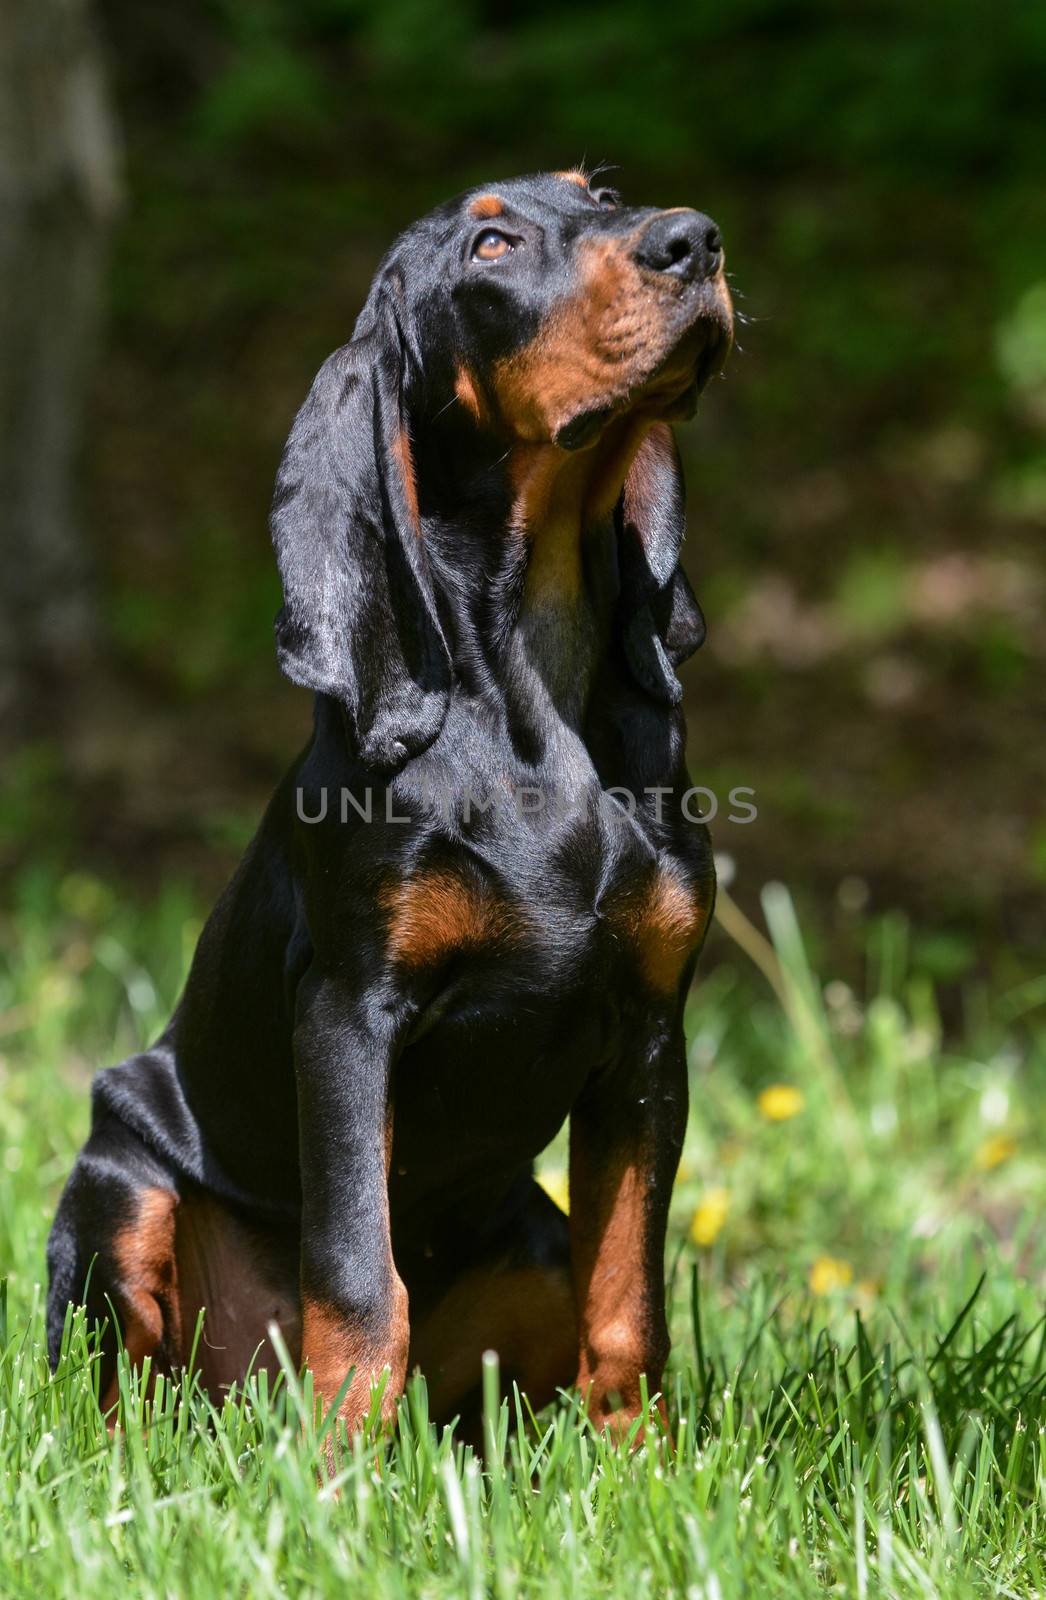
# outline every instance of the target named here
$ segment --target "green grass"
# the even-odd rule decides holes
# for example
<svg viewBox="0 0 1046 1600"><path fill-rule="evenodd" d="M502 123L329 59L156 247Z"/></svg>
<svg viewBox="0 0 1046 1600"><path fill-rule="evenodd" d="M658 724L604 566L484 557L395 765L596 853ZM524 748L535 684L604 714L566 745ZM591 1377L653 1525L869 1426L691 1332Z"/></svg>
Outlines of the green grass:
<svg viewBox="0 0 1046 1600"><path fill-rule="evenodd" d="M86 1073L134 1047L164 1020L198 929L191 899L171 891L151 907L129 907L104 883L42 874L22 879L3 931L11 954L0 983L0 1266L7 1280L0 1310L0 1587L3 1595L677 1595L703 1600L743 1595L1033 1596L1046 1592L1046 1338L1043 1327L1043 981L1006 992L970 987L961 1021L943 1031L931 982L912 969L904 920L892 917L868 928L865 992L812 975L786 893L771 889L763 899L770 942L723 908L744 949L717 934L717 958L690 1008L693 1120L675 1199L667 1264L675 1347L666 1386L673 1433L630 1452L595 1435L570 1396L535 1420L517 1394L500 1395L496 1364L485 1370L489 1445L485 1462L428 1424L423 1380L412 1380L392 1441L373 1432L341 1448L337 1483L318 1486L328 1438L295 1371L211 1406L188 1377L146 1402L126 1371L119 1426L111 1440L98 1413L91 1333L77 1319L55 1378L44 1361L40 1286L49 1213L87 1119ZM551 1189L563 1183L560 1144L542 1162Z"/></svg>

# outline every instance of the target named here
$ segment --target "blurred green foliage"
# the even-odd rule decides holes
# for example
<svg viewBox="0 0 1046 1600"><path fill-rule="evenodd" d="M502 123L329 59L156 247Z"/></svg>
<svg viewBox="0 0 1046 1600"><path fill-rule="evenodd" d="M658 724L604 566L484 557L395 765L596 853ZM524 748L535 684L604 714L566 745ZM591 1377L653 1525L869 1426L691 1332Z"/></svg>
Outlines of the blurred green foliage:
<svg viewBox="0 0 1046 1600"><path fill-rule="evenodd" d="M1035 173L1034 154L1041 144L1039 65L1046 50L1046 23L1040 8L977 3L909 5L890 0L841 8L830 0L747 0L664 9L654 17L633 0L593 4L494 4L392 0L380 6L355 0L306 0L299 4L227 0L212 13L229 55L193 111L198 137L222 148L262 141L284 150L337 134L350 77L354 120L366 121L397 164L413 165L477 154L491 138L527 153L541 140L584 144L609 134L631 158L672 169L689 139L700 137L702 159L719 170L744 169L792 178L803 161L870 178L955 178L958 164Z"/></svg>

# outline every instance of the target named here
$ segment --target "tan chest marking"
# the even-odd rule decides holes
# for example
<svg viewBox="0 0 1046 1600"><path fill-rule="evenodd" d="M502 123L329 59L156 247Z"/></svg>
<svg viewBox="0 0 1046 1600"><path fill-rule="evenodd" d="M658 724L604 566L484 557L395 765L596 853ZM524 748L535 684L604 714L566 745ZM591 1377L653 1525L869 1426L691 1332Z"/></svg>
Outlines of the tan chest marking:
<svg viewBox="0 0 1046 1600"><path fill-rule="evenodd" d="M683 883L670 868L660 868L650 883L639 890L630 892L612 914L610 920L621 936L634 945L642 977L651 989L662 995L670 995L678 984L687 960L702 937L711 909L699 892Z"/></svg>
<svg viewBox="0 0 1046 1600"><path fill-rule="evenodd" d="M514 941L519 935L519 923L509 907L489 889L446 870L430 870L391 888L382 897L389 916L388 935L390 956L408 966L433 965L455 951Z"/></svg>

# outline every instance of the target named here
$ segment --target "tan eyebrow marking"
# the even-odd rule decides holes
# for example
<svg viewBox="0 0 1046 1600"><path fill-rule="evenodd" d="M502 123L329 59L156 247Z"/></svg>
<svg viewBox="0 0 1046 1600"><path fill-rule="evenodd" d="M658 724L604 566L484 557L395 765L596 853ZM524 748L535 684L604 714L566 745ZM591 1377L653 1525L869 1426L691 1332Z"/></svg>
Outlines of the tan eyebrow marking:
<svg viewBox="0 0 1046 1600"><path fill-rule="evenodd" d="M573 183L584 189L588 189L590 180L588 175L581 167L573 169L553 172L554 177Z"/></svg>
<svg viewBox="0 0 1046 1600"><path fill-rule="evenodd" d="M489 219L503 215L504 207L501 198L492 193L479 195L469 206L469 214L476 219Z"/></svg>

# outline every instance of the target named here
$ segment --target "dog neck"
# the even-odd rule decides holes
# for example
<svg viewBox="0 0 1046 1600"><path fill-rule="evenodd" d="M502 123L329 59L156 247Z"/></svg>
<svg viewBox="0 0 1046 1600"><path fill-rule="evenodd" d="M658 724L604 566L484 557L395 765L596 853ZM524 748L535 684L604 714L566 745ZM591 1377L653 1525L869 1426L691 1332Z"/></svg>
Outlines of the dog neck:
<svg viewBox="0 0 1046 1600"><path fill-rule="evenodd" d="M548 443L516 443L493 460L453 448L458 441L448 438L440 451L427 452L420 481L433 485L436 514L425 520L424 535L451 615L452 650L460 679L470 692L501 695L511 721L539 731L558 721L580 729L595 677L608 644L618 589L614 512L628 471L649 423L626 417L611 426L593 447L572 453ZM446 484L446 503L440 506L440 479Z"/></svg>
<svg viewBox="0 0 1046 1600"><path fill-rule="evenodd" d="M507 464L513 499L508 524L511 537L521 542L523 576L521 593L510 645L514 673L527 685L525 699L554 712L574 728L582 723L600 658L607 645L611 613L616 600L616 566L612 523L614 506L641 435L625 423L589 451L568 453L550 444L520 444L512 450Z"/></svg>

